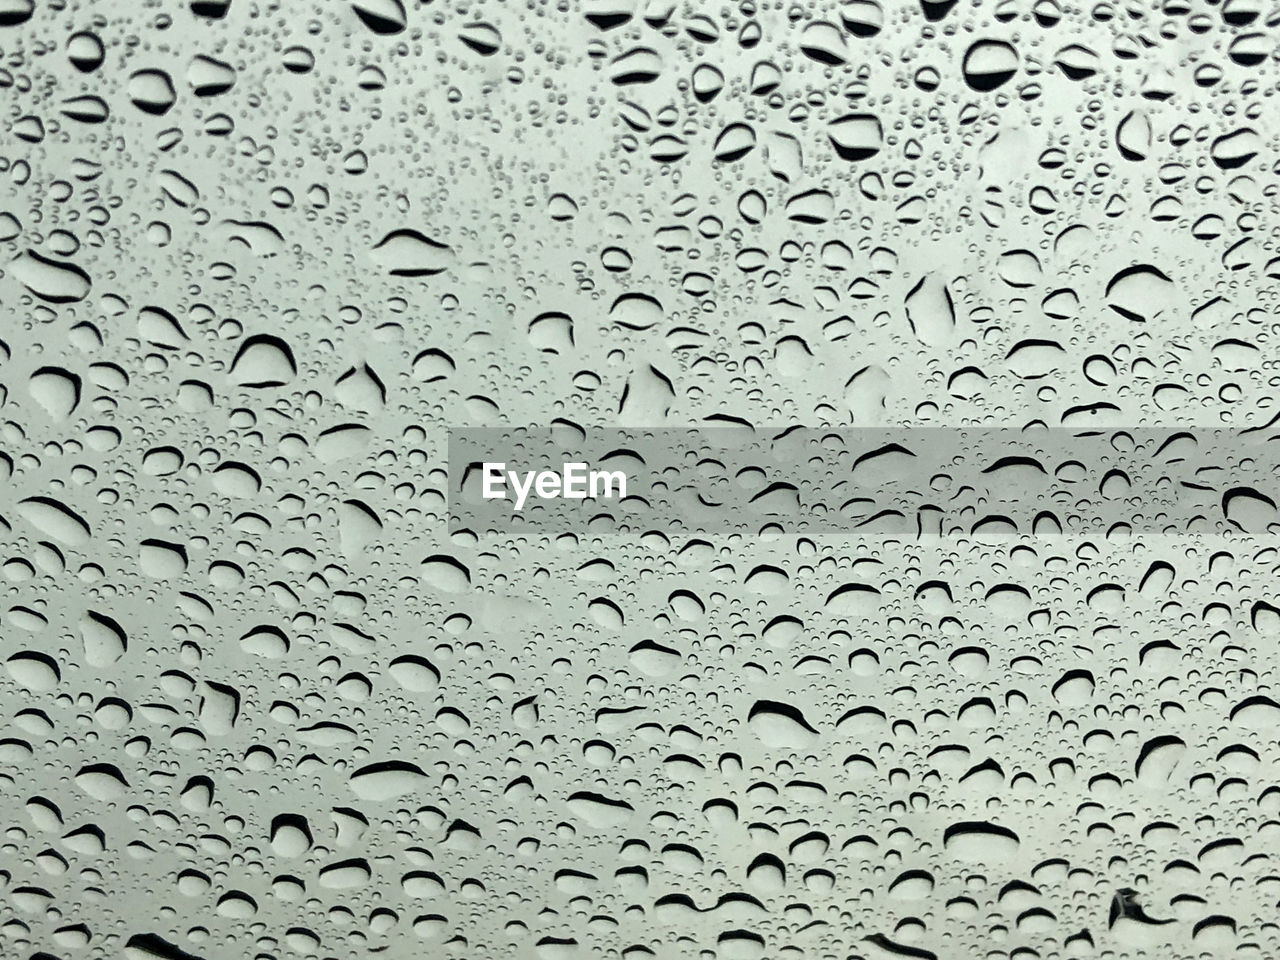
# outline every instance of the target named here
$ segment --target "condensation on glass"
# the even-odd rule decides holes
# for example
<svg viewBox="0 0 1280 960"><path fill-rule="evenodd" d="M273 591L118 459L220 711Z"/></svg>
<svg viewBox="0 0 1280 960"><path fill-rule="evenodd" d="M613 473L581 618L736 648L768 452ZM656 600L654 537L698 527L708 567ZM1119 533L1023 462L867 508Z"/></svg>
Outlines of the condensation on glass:
<svg viewBox="0 0 1280 960"><path fill-rule="evenodd" d="M527 958L531 960L1277 957L1280 607L1272 438L1276 416L1276 14L1259 2L1064 5L1056 0L779 3L203 0L140 4L0 0L0 806L0 956L27 959ZM517 427L557 432L725 430L747 445L803 429L784 473L864 470L824 501L842 520L809 534L732 505L791 502L770 471L715 444L675 454L686 501L724 521L693 531L652 513L632 530L597 521L550 529L452 524L448 432ZM986 492L891 452L877 462L840 460L841 436L870 428L910 451L918 430L1085 434L1107 446L1096 463L987 448ZM948 527L863 531L888 471L930 502L972 496ZM1033 507L1027 520L983 526L993 497ZM1250 438L1218 455L1196 441L1217 430ZM1188 449L1142 446L1161 429L1192 437ZM1120 520L1070 525L1100 503ZM1189 516L1136 522L1167 501Z"/></svg>

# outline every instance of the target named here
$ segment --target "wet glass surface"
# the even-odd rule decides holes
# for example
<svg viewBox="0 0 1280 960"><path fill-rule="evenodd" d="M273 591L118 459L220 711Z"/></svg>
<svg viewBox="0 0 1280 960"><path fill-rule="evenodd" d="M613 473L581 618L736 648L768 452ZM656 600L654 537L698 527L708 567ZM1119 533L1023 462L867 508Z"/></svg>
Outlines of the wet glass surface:
<svg viewBox="0 0 1280 960"><path fill-rule="evenodd" d="M704 4L646 0L458 4L401 0L0 1L0 958L525 960L1277 957L1280 602L1274 455L1277 386L1277 12L1255 1L1072 4L1051 0ZM684 499L649 502L632 527L580 515L552 530L457 521L449 433L516 428L549 430L566 450L591 431L647 433ZM996 432L973 461L917 464L926 430ZM819 531L787 526L802 475L830 481ZM730 432L750 456L662 442L689 428ZM720 517L698 529L675 523L675 506ZM842 451L840 438L871 430L884 442ZM931 528L915 521L931 505L955 514ZM904 519L873 527L886 495ZM1029 509L1003 522L996 500Z"/></svg>

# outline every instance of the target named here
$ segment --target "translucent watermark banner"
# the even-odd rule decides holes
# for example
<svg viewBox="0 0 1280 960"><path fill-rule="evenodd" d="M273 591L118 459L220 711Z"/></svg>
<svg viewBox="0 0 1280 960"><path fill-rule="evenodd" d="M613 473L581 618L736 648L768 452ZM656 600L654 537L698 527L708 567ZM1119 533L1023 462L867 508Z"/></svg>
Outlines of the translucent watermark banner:
<svg viewBox="0 0 1280 960"><path fill-rule="evenodd" d="M668 534L850 534L867 536L1136 534L1280 534L1280 429L1173 428L756 428L734 425L662 429L583 428L560 422L547 428L486 428L450 430L448 447L449 529L480 534L640 534L655 530Z"/></svg>

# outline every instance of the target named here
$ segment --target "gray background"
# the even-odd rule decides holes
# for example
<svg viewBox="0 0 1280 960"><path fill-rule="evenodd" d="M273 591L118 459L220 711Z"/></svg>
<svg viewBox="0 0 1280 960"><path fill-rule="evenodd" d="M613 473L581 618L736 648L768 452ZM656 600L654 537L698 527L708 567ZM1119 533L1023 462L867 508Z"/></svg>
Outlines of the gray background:
<svg viewBox="0 0 1280 960"><path fill-rule="evenodd" d="M0 956L528 958L1261 957L1277 955L1277 552L1269 540L1205 534L937 540L664 535L450 535L446 528L445 430L510 424L677 428L723 416L755 426L1256 426L1275 417L1275 13L1251 1L1075 6L1048 0L943 4L412 3L390 0L122 4L7 1L0 7L1 523Z"/></svg>

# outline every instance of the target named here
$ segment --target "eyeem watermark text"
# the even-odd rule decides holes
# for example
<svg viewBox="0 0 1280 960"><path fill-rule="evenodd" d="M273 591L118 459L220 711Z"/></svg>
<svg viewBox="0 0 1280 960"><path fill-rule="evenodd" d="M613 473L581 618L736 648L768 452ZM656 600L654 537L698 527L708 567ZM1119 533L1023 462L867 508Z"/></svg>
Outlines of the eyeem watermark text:
<svg viewBox="0 0 1280 960"><path fill-rule="evenodd" d="M482 497L487 500L508 498L507 486L514 492L514 511L522 511L526 501L531 492L540 500L567 499L609 499L614 497L625 498L627 494L627 477L623 471L590 470L585 462L563 462L560 472L550 470L517 472L506 470L506 462L483 462L482 467Z"/></svg>
<svg viewBox="0 0 1280 960"><path fill-rule="evenodd" d="M540 535L566 532L694 534L854 534L860 536L1124 536L1139 532L1179 535L1280 536L1280 425L1238 428L1124 426L1101 423L1067 427L794 427L584 428L559 420L547 427L464 428L448 432L448 521L451 532Z"/></svg>

